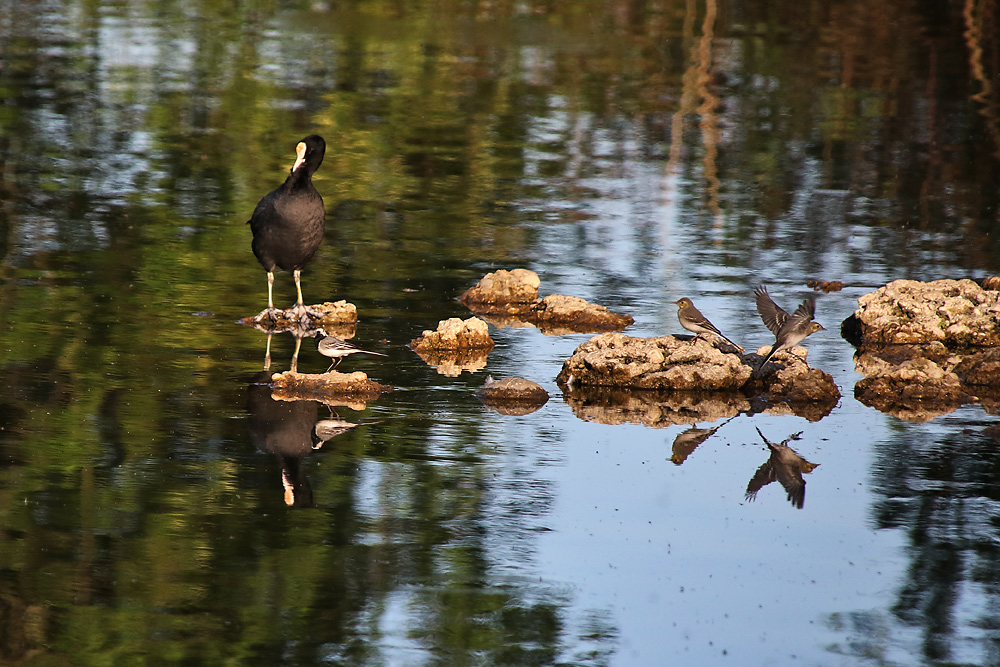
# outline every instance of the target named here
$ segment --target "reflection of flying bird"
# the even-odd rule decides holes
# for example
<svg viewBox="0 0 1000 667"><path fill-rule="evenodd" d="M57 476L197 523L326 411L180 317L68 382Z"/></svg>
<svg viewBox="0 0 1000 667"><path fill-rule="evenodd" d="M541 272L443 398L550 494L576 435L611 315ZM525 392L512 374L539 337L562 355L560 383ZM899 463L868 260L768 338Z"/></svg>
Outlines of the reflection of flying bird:
<svg viewBox="0 0 1000 667"><path fill-rule="evenodd" d="M670 460L677 465L681 465L692 452L701 444L710 437L720 428L733 419L735 417L731 417L717 426L710 428L699 428L695 425L677 435L673 442Z"/></svg>
<svg viewBox="0 0 1000 667"><path fill-rule="evenodd" d="M713 334L720 337L731 345L738 349L741 354L745 351L743 347L735 343L725 336L695 307L690 299L685 297L673 303L679 307L677 315L680 323L683 328L698 335L703 334Z"/></svg>
<svg viewBox="0 0 1000 667"><path fill-rule="evenodd" d="M815 310L815 302L814 297L810 295L796 309L791 316L776 304L770 297L765 286L761 285L755 291L756 304L758 312L765 325L775 336L775 342L770 351L765 358L758 370L763 368L773 355L782 350L789 350L813 333L825 329L819 324L813 321Z"/></svg>
<svg viewBox="0 0 1000 667"><path fill-rule="evenodd" d="M301 140L296 147L297 158L283 185L264 196L257 205L248 223L253 234L252 251L267 273L268 295L268 307L254 319L260 321L266 318L276 322L280 311L273 306L274 267L292 271L297 291L297 301L292 310L293 316L305 322L309 316L322 317L304 305L300 283L300 271L317 251L323 238L325 211L322 199L312 183L312 176L322 162L325 154L325 141L319 135L310 135Z"/></svg>
<svg viewBox="0 0 1000 667"><path fill-rule="evenodd" d="M327 371L328 372L336 367L346 356L356 353L361 353L385 357L385 354L366 350L337 337L325 335L317 341L317 348L320 353L325 356L334 359Z"/></svg>
<svg viewBox="0 0 1000 667"><path fill-rule="evenodd" d="M786 444L801 435L801 433L792 434L778 445L769 441L757 427L758 432L770 451L770 456L767 462L760 466L748 484L745 497L749 501L754 500L758 491L764 486L777 480L785 490L789 501L797 508L801 509L804 505L805 481L802 475L810 472L819 465L807 461Z"/></svg>

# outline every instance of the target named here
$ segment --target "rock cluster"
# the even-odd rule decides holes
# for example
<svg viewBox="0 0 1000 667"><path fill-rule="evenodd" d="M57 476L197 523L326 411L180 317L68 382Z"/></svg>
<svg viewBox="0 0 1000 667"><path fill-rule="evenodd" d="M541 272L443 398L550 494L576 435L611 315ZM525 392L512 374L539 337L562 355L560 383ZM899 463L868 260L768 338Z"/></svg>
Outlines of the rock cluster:
<svg viewBox="0 0 1000 667"><path fill-rule="evenodd" d="M755 364L759 366L763 355L724 353L702 337L686 340L670 336L637 339L617 332L596 336L581 344L564 364L556 380L566 392L566 399L581 418L604 422L633 421L650 424L694 423L749 411L788 411L815 420L829 413L840 398L840 393L830 376L807 365L787 354L768 364L766 373L754 377ZM636 389L657 390L655 394L627 391ZM801 348L793 348L801 356L805 351Z"/></svg>
<svg viewBox="0 0 1000 667"><path fill-rule="evenodd" d="M855 397L864 404L911 421L925 421L952 411L961 405L996 395L1000 389L1000 291L985 289L971 280L941 280L930 282L898 280L860 298L858 310L841 326L845 337L860 348L856 356L856 370L866 376L855 385Z"/></svg>
<svg viewBox="0 0 1000 667"><path fill-rule="evenodd" d="M632 317L611 312L605 307L589 303L582 298L562 295L551 295L538 299L539 278L534 272L524 269L515 269L510 271L502 270L487 274L476 285L465 292L459 300L473 312L488 317L500 327L514 321L525 322L535 325L544 333L554 335L569 333L588 333L610 331L620 331L634 322Z"/></svg>

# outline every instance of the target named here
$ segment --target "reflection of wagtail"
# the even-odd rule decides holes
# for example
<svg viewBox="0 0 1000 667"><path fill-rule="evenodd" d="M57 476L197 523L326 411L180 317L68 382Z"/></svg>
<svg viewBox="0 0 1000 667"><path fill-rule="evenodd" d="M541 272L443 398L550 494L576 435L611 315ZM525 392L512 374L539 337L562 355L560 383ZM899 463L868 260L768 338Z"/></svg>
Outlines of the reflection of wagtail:
<svg viewBox="0 0 1000 667"><path fill-rule="evenodd" d="M815 300L811 295L790 315L777 305L770 297L765 286L761 285L755 291L756 304L758 312L767 328L775 335L775 343L759 368L762 369L774 354L782 350L789 350L802 341L808 336L825 328L816 322L812 321L815 313Z"/></svg>
<svg viewBox="0 0 1000 667"><path fill-rule="evenodd" d="M758 427L758 432L771 452L767 462L760 466L750 481L747 488L745 498L752 501L763 486L777 480L786 491L788 500L796 507L800 509L804 506L805 484L803 473L809 473L819 465L809 462L787 445L790 440L797 439L801 433L795 434L778 444L768 441Z"/></svg>
<svg viewBox="0 0 1000 667"><path fill-rule="evenodd" d="M738 345L726 337L695 307L690 299L686 298L682 298L674 303L679 306L678 315L679 322L683 328L698 335L703 334L713 334L720 337L743 353L745 349Z"/></svg>
<svg viewBox="0 0 1000 667"><path fill-rule="evenodd" d="M334 359L327 371L328 372L336 367L344 357L356 353L364 353L379 356L387 356L384 354L365 350L334 336L326 336L318 340L317 348L320 353L325 356Z"/></svg>

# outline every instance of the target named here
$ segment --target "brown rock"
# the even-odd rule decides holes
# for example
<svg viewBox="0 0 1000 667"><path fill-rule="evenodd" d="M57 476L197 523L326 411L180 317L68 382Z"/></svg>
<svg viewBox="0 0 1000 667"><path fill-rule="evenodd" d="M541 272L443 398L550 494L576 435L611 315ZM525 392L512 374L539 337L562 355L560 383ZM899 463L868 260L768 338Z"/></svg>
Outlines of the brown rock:
<svg viewBox="0 0 1000 667"><path fill-rule="evenodd" d="M524 415L536 411L548 401L549 395L539 384L522 378L506 378L496 381L488 377L484 387L474 395L487 406L503 414L512 415Z"/></svg>
<svg viewBox="0 0 1000 667"><path fill-rule="evenodd" d="M805 368L805 370L793 369L784 369L773 374L773 378L766 395L769 401L775 403L788 403L793 413L810 421L818 421L829 414L837 404L841 397L839 390L830 375L818 369Z"/></svg>
<svg viewBox="0 0 1000 667"><path fill-rule="evenodd" d="M994 348L984 352L962 355L954 365L954 372L966 385L1000 387L1000 349Z"/></svg>
<svg viewBox="0 0 1000 667"><path fill-rule="evenodd" d="M317 400L329 403L347 397L362 402L374 400L383 393L391 392L393 387L370 380L364 372L342 373L336 371L320 374L303 374L292 371L272 375L272 396L277 400Z"/></svg>
<svg viewBox="0 0 1000 667"><path fill-rule="evenodd" d="M572 387L586 385L646 389L665 389L695 391L739 390L750 379L751 369L736 354L725 354L703 339L685 341L669 336L654 338L633 338L620 333L610 333L596 336L578 346L571 357L565 361L557 379L560 384Z"/></svg>
<svg viewBox="0 0 1000 667"><path fill-rule="evenodd" d="M813 279L806 282L808 287L817 291L821 291L825 293L840 291L843 289L843 283L840 281L822 281Z"/></svg>
<svg viewBox="0 0 1000 667"><path fill-rule="evenodd" d="M538 300L539 277L534 272L524 269L515 269L510 271L502 270L487 274L476 285L465 292L459 300L476 314L491 318L499 326L515 326L515 322L532 324L548 335L559 335L567 333L594 333L608 331L620 331L634 322L630 316L613 313L603 306L590 304L583 298L559 295L551 295Z"/></svg>
<svg viewBox="0 0 1000 667"><path fill-rule="evenodd" d="M564 333L619 331L632 324L634 320L631 316L612 313L605 307L589 303L582 298L562 295L548 295L536 304L527 318L544 333L551 335L560 335Z"/></svg>
<svg viewBox="0 0 1000 667"><path fill-rule="evenodd" d="M477 317L471 317L464 321L458 318L452 318L440 321L436 331L425 330L422 336L411 341L409 345L414 351L438 351L447 350L458 351L490 349L495 345L489 334L488 325Z"/></svg>
<svg viewBox="0 0 1000 667"><path fill-rule="evenodd" d="M984 289L971 280L941 280L930 282L897 280L859 299L859 308L855 311L862 345L882 343L901 344L923 344L939 341L952 348L967 346L1000 346L1000 291Z"/></svg>
<svg viewBox="0 0 1000 667"><path fill-rule="evenodd" d="M462 303L471 308L470 304L485 305L510 304L532 304L538 297L539 278L535 272L526 269L518 268L510 271L501 269L495 272L486 274L476 285L465 292L459 299Z"/></svg>
<svg viewBox="0 0 1000 667"><path fill-rule="evenodd" d="M855 384L855 396L860 402L908 421L924 422L952 411L967 403L974 402L978 399L969 393L957 375L929 359L917 357L896 365L887 363L879 367L869 361L870 374Z"/></svg>

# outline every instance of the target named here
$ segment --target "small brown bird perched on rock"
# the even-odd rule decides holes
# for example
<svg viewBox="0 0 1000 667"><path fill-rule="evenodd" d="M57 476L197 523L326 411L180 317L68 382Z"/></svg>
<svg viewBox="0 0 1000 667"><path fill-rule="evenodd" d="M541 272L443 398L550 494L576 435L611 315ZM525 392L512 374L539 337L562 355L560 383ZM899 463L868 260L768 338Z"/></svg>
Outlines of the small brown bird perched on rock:
<svg viewBox="0 0 1000 667"><path fill-rule="evenodd" d="M296 159L289 175L281 186L264 196L257 205L248 223L253 234L252 251L267 273L268 293L268 307L254 318L257 323L265 319L276 321L282 312L273 306L274 267L293 271L298 300L291 310L292 316L305 323L310 317L321 318L322 314L313 311L304 305L300 281L301 270L317 251L323 239L325 212L323 200L312 184L312 177L322 162L325 154L325 140L317 135L311 135L302 139L296 146Z"/></svg>
<svg viewBox="0 0 1000 667"><path fill-rule="evenodd" d="M698 335L703 334L713 334L720 337L731 345L738 349L741 354L745 351L743 347L735 343L725 336L695 307L690 299L685 297L673 303L679 307L678 312L678 318L680 323L683 328Z"/></svg>

